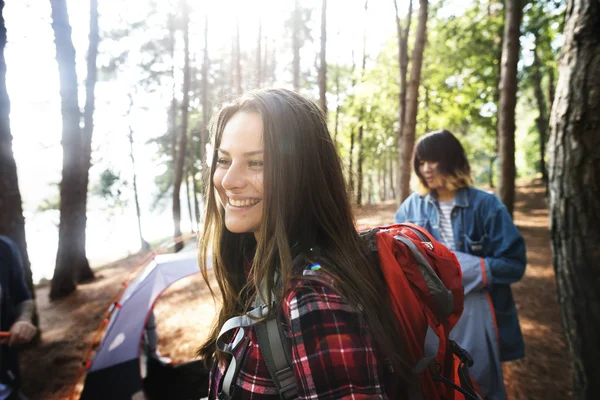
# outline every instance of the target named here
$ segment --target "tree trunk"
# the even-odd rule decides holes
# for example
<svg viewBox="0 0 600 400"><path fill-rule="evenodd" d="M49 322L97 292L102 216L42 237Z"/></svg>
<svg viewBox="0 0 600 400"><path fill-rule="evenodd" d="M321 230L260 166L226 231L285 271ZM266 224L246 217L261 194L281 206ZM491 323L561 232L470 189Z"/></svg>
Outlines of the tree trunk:
<svg viewBox="0 0 600 400"><path fill-rule="evenodd" d="M183 1L183 8L184 50L183 95L181 109L181 128L179 134L179 141L176 152L176 161L174 174L173 193L173 203L172 207L174 226L174 239L177 240L181 235L181 210L180 193L184 169L184 163L186 158L189 102L190 80L189 43L189 23L188 6L187 1ZM175 249L176 252L183 248L183 242L176 242Z"/></svg>
<svg viewBox="0 0 600 400"><path fill-rule="evenodd" d="M379 186L380 191L379 189L380 202L382 202L386 200L386 189L387 191L386 182L386 173L385 163L384 165L379 167L377 171L378 177L377 181Z"/></svg>
<svg viewBox="0 0 600 400"><path fill-rule="evenodd" d="M256 76L255 84L256 88L261 88L262 74L263 74L261 65L262 57L261 53L262 47L262 18L263 17L259 16L259 23L257 39L256 68Z"/></svg>
<svg viewBox="0 0 600 400"><path fill-rule="evenodd" d="M573 384L574 399L600 399L600 380L598 376L597 360L600 356L600 268L600 252L598 248L600 237L600 161L598 154L600 143L600 24L600 4L595 0L569 0L567 4L564 37L555 102L552 108L550 139L548 149L550 227L559 302L563 326L572 358Z"/></svg>
<svg viewBox="0 0 600 400"><path fill-rule="evenodd" d="M137 178L135 158L134 149L134 132L131 125L129 125L129 131L128 138L130 146L130 158L132 166L132 179L134 195L134 204L135 202L138 231L140 242L140 246L141 251L148 251L150 247L149 243L144 239L142 231L141 222L141 211L139 203L139 194L137 186ZM133 97L129 93L129 98L130 100L128 116L129 116L133 107Z"/></svg>
<svg viewBox="0 0 600 400"><path fill-rule="evenodd" d="M419 16L414 48L412 53L411 70L410 79L407 85L406 100L406 111L404 123L402 129L402 134L400 146L398 199L400 203L406 199L410 193L411 160L415 142L416 126L418 106L418 91L419 87L423 55L426 39L426 32L428 9L428 0L420 0Z"/></svg>
<svg viewBox="0 0 600 400"><path fill-rule="evenodd" d="M337 147L337 140L339 128L340 105L340 89L339 74L340 76L339 63L336 67L335 83L336 97L336 103L334 129L334 143Z"/></svg>
<svg viewBox="0 0 600 400"><path fill-rule="evenodd" d="M358 155L357 166L357 189L356 202L359 207L362 206L363 182L364 149L363 142L364 126L365 108L361 101L359 113L359 124L357 138ZM363 82L365 73L366 63L366 40L368 8L368 0L366 0L364 6L364 18L363 41L363 54L361 68L361 83Z"/></svg>
<svg viewBox="0 0 600 400"><path fill-rule="evenodd" d="M321 41L320 62L318 78L319 78L319 93L320 105L326 120L327 120L327 102L326 98L327 86L327 66L326 55L327 31L326 27L327 15L327 0L322 0L321 25Z"/></svg>
<svg viewBox="0 0 600 400"><path fill-rule="evenodd" d="M348 154L349 160L349 171L348 175L349 179L349 189L351 201L355 201L354 182L354 172L353 159L354 159L353 155L354 151L355 139L354 131L352 128L350 131L350 143L349 156Z"/></svg>
<svg viewBox="0 0 600 400"><path fill-rule="evenodd" d="M552 68L548 68L548 97L549 109L551 110L553 106L555 93L554 82L555 78L554 77L554 69Z"/></svg>
<svg viewBox="0 0 600 400"><path fill-rule="evenodd" d="M59 69L62 122L62 139L63 155L62 178L60 185L60 210L59 239L55 270L51 285L50 298L55 299L66 296L76 290L76 273L89 268L85 249L86 205L85 183L82 178L82 171L86 166L83 155L83 142L82 131L80 127L81 114L78 104L78 84L75 65L75 51L71 38L71 27L69 23L66 0L51 0L52 18L52 27L54 32L56 48L56 57Z"/></svg>
<svg viewBox="0 0 600 400"><path fill-rule="evenodd" d="M94 126L93 119L95 107L95 87L97 80L97 68L96 63L100 38L99 36L98 15L98 0L90 0L90 21L89 42L87 58L86 99L83 117L84 121L83 132L83 147L84 167L81 171L84 191L86 209L87 211L87 196L89 180L89 170L91 166L91 149L93 130ZM76 271L76 276L77 282L88 282L93 280L95 276L88 263L80 264L83 269ZM84 244L86 240L84 235ZM85 228L83 231L85 236Z"/></svg>
<svg viewBox="0 0 600 400"><path fill-rule="evenodd" d="M398 55L400 76L399 77L399 114L397 140L397 149L398 159L401 160L403 156L403 151L402 140L405 121L406 99L406 94L408 67L408 39L411 25L412 15L412 0L409 3L409 9L407 15L407 24L403 33L397 5L397 1L394 0L396 26L398 39ZM397 173L397 187L401 187L402 183L402 173ZM392 184L391 189L395 192ZM410 170L408 176L410 180Z"/></svg>
<svg viewBox="0 0 600 400"><path fill-rule="evenodd" d="M397 6L397 0L394 0L394 5L396 13L396 24L398 40L398 55L400 76L399 77L400 81L399 85L400 89L399 94L399 120L398 141L401 138L405 117L406 94L408 63L408 39L411 25L412 15L412 0L409 3L409 9L407 15L407 24L403 33Z"/></svg>
<svg viewBox="0 0 600 400"><path fill-rule="evenodd" d="M209 100L209 78L208 74L209 68L208 37L208 15L205 13L204 26L204 51L202 69L202 124L200 144L201 148L200 156L201 168L201 188L202 198L204 201L206 186L206 182L208 182L208 170L206 152L206 147L208 143L208 126L211 114ZM198 208L196 217L200 222L200 213Z"/></svg>
<svg viewBox="0 0 600 400"><path fill-rule="evenodd" d="M507 208L508 212L512 217L514 205L516 169L515 162L515 119L516 95L518 86L517 77L517 66L520 46L519 41L523 6L521 0L508 0L504 3L506 8L499 92L498 123L498 135L500 170L500 175L498 185L498 195Z"/></svg>
<svg viewBox="0 0 600 400"><path fill-rule="evenodd" d="M35 293L32 278L31 266L28 255L25 231L25 223L23 215L22 200L19 188L17 170L12 148L12 137L10 129L10 101L6 86L6 73L7 69L5 61L4 52L7 41L7 33L3 16L4 0L0 0L0 235L10 237L19 247L22 259L27 284L35 299ZM34 314L34 324L38 326L38 316L36 307Z"/></svg>
<svg viewBox="0 0 600 400"><path fill-rule="evenodd" d="M277 55L276 42L274 38L272 41L271 59L270 68L271 85L275 84L277 80L276 72L277 66Z"/></svg>
<svg viewBox="0 0 600 400"><path fill-rule="evenodd" d="M389 157L389 186L390 194L392 199L396 198L396 193L394 185L395 180L394 179L394 169L395 171L394 164L394 155L393 155Z"/></svg>
<svg viewBox="0 0 600 400"><path fill-rule="evenodd" d="M171 143L172 168L174 169L176 164L177 152L177 108L176 91L177 91L175 75L175 18L172 12L168 16L168 25L169 35L168 48L172 63L171 64L172 90L172 98L169 110L168 119L168 127Z"/></svg>
<svg viewBox="0 0 600 400"><path fill-rule="evenodd" d="M240 43L240 29L239 18L236 17L236 27L235 50L235 89L239 95L243 93L242 82L241 54Z"/></svg>
<svg viewBox="0 0 600 400"><path fill-rule="evenodd" d="M547 119L546 105L542 85L542 78L540 62L538 55L537 44L537 36L536 39L533 52L534 52L533 65L532 63L533 70L534 92L539 111L539 115L536 121L539 134L540 154L540 160L539 169L542 175L542 180L547 187L547 172L545 160L545 155L547 135L547 125L548 117Z"/></svg>
<svg viewBox="0 0 600 400"><path fill-rule="evenodd" d="M187 202L188 210L188 214L190 222L191 230L192 233L195 233L196 231L194 220L194 215L192 211L192 201L190 193L190 186L189 182L192 169L191 170L191 167L187 169L186 170L184 174L185 186Z"/></svg>
<svg viewBox="0 0 600 400"><path fill-rule="evenodd" d="M489 165L489 172L488 176L489 180L488 181L490 188L495 188L494 177L494 164L496 160L497 157L495 156L491 157L490 156Z"/></svg>
<svg viewBox="0 0 600 400"><path fill-rule="evenodd" d="M300 31L301 27L300 12L300 7L299 0L295 0L295 5L293 17L292 50L293 48L293 88L297 93L300 89Z"/></svg>

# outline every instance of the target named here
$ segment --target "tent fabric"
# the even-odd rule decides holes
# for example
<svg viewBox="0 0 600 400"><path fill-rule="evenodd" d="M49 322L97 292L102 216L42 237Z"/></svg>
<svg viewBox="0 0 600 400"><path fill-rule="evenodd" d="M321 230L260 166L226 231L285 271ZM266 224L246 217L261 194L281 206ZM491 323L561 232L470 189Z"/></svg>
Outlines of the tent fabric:
<svg viewBox="0 0 600 400"><path fill-rule="evenodd" d="M145 325L156 300L165 289L178 280L199 272L197 260L197 253L194 246L190 251L183 251L173 254L157 255L126 288L118 302L114 306L106 331L88 371L81 399L90 400L98 398L113 399L128 399L142 387L142 380L139 366L140 344ZM120 379L111 379L116 376Z"/></svg>

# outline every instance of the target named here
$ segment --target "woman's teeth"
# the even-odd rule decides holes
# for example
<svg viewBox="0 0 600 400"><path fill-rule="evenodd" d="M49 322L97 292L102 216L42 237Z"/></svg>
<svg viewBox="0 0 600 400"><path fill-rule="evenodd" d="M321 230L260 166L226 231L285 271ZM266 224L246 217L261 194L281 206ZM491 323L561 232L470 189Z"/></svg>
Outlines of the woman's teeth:
<svg viewBox="0 0 600 400"><path fill-rule="evenodd" d="M229 204L236 207L242 207L249 206L257 204L260 200L258 199L253 199L237 200L229 198Z"/></svg>

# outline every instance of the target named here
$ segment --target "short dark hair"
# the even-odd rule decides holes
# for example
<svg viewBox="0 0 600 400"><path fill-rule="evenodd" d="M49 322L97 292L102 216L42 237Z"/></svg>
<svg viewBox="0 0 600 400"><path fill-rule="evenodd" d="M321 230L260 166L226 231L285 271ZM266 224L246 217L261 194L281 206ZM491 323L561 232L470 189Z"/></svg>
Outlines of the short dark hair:
<svg viewBox="0 0 600 400"><path fill-rule="evenodd" d="M419 185L417 191L421 194L425 194L430 192L426 182L419 170L419 166L422 161L438 162L437 171L444 177L445 185L448 189L453 190L468 186L472 184L471 171L470 166L463 147L460 142L452 133L444 129L429 132L420 138L416 145L413 157L413 166L415 173L419 179Z"/></svg>

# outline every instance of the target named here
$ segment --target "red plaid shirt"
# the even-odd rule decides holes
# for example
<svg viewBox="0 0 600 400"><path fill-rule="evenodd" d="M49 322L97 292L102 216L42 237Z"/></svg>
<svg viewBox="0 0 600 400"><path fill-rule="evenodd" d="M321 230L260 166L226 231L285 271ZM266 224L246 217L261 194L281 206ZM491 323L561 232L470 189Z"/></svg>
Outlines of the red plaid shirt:
<svg viewBox="0 0 600 400"><path fill-rule="evenodd" d="M298 399L387 399L386 387L390 387L391 375L376 356L371 337L360 313L334 291L325 281L327 276L323 273L308 270L304 273L322 278L323 282L299 281L283 302L283 312L292 348L293 368L297 383ZM234 394L234 399L279 399L279 393L270 375L258 346L255 330L251 328L249 332L249 344L246 354L242 360ZM218 394L227 365L220 365L213 368L210 379L209 399L216 399Z"/></svg>

